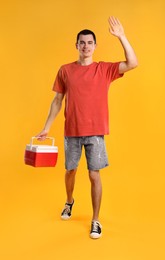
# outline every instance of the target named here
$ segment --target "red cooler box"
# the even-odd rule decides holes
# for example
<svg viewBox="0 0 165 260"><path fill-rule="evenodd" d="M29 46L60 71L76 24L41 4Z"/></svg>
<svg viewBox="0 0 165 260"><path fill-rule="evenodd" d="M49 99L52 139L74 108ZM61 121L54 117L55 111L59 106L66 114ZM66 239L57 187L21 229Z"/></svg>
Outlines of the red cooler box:
<svg viewBox="0 0 165 260"><path fill-rule="evenodd" d="M56 146L54 146L54 138L51 137L47 137L47 139L51 139L52 141L52 145L37 145L39 144L34 145L33 142L36 137L32 137L31 139L31 143L26 145L25 155L24 156L24 160L25 164L30 165L36 167L55 167L57 161L58 155L58 147Z"/></svg>

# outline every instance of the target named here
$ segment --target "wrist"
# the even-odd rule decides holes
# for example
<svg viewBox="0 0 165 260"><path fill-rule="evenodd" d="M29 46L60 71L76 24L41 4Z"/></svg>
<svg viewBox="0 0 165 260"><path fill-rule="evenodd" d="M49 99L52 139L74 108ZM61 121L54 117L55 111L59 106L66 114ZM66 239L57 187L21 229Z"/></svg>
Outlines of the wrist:
<svg viewBox="0 0 165 260"><path fill-rule="evenodd" d="M124 33L118 36L119 40L121 40L121 41L126 39L126 35Z"/></svg>
<svg viewBox="0 0 165 260"><path fill-rule="evenodd" d="M50 132L49 131L49 128L48 127L44 127L43 131L46 133Z"/></svg>

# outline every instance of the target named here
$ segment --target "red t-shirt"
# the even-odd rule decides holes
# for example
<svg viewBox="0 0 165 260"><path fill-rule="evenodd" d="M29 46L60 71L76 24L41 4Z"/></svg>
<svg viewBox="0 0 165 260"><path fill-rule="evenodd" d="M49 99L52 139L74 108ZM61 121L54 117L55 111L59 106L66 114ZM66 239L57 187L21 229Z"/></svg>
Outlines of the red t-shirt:
<svg viewBox="0 0 165 260"><path fill-rule="evenodd" d="M109 126L108 103L108 90L111 82L116 79L123 76L119 74L119 62L114 63L108 62L93 62L92 64L85 66L81 65L75 62L69 64L63 65L58 72L53 86L53 90L59 93L65 93L65 136L83 136L102 135L109 134Z"/></svg>

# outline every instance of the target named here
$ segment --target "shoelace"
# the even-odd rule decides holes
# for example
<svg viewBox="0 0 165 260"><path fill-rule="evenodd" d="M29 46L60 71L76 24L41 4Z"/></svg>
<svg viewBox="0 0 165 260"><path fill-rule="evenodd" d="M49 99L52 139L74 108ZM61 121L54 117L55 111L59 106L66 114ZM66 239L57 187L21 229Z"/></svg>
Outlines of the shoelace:
<svg viewBox="0 0 165 260"><path fill-rule="evenodd" d="M64 212L63 210L64 214L70 213L70 206L69 205L65 205Z"/></svg>
<svg viewBox="0 0 165 260"><path fill-rule="evenodd" d="M98 227L100 226L98 222L93 222L92 225L93 223L92 231L94 232L98 232Z"/></svg>

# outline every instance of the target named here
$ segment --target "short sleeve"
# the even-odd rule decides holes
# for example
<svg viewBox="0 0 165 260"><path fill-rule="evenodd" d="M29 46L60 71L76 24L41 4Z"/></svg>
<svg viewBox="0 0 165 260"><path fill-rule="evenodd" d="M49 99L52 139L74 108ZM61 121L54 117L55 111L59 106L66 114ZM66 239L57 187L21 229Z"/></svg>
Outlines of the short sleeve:
<svg viewBox="0 0 165 260"><path fill-rule="evenodd" d="M119 74L119 66L120 62L103 62L102 66L103 65L104 74L105 72L106 74L106 78L107 78L109 82L111 82L123 76L123 74Z"/></svg>
<svg viewBox="0 0 165 260"><path fill-rule="evenodd" d="M52 90L59 93L65 93L65 75L62 67L61 67L58 72L54 83L53 86Z"/></svg>

